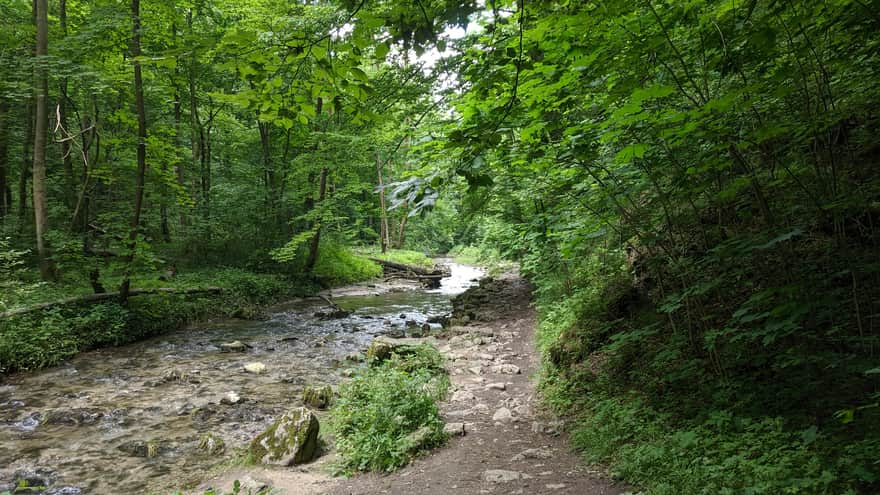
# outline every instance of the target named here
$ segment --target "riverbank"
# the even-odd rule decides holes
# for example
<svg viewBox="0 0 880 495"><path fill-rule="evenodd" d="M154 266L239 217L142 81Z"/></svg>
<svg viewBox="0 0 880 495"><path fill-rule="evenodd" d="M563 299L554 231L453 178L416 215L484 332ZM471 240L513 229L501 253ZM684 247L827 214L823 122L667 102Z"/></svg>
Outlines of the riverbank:
<svg viewBox="0 0 880 495"><path fill-rule="evenodd" d="M129 492L166 494L199 484L215 466L229 466L241 462L240 452L275 419L293 407L301 406L302 391L308 386L335 386L350 377L357 364L349 358L363 351L376 336L410 335L429 324L432 333L439 331L439 325L427 321L450 312L450 296L438 290L404 290L381 283L366 282L358 285L383 293L379 295L346 296L334 290L332 300L346 315L329 314L327 302L317 297L299 298L265 308L265 317L253 320L219 318L124 346L108 347L85 352L45 371L9 374L0 387L0 493L7 484L26 478L31 485L78 488L84 493L112 493ZM473 278L469 268L456 266L453 275L465 282ZM209 449L202 448L204 438L223 440Z"/></svg>
<svg viewBox="0 0 880 495"><path fill-rule="evenodd" d="M404 280L389 283L379 280L383 269L364 255L332 252L318 264L313 275L308 277L262 273L236 268L219 268L195 270L167 276L139 276L134 278L134 287L147 290L160 288L166 292L132 297L125 306L113 301L94 303L65 304L0 318L0 376L17 371L32 371L54 366L84 351L127 344L179 329L191 324L213 319L234 318L251 319L260 318L265 307L295 298L348 290L367 294L408 288L411 284ZM68 286L37 285L25 291L23 297L4 296L0 306L7 310L26 308L30 304L49 302L73 295L87 295L85 286L74 283ZM423 254L410 251L389 251L384 258L404 262L410 262L423 266L432 260ZM191 292L206 287L219 290L201 293ZM109 277L105 282L109 287L115 286L115 280ZM339 287L327 291L326 286Z"/></svg>
<svg viewBox="0 0 880 495"><path fill-rule="evenodd" d="M238 269L215 269L181 275L170 281L149 281L150 285L159 285L181 290L209 285L221 289L214 293L181 294L161 293L134 297L124 306L114 301L91 304L68 304L0 319L0 375L18 371L30 371L54 366L84 351L134 342L184 327L190 324L215 318L258 318L262 307L293 297L301 296L316 292L320 288L308 281L293 280L270 274L260 274Z"/></svg>

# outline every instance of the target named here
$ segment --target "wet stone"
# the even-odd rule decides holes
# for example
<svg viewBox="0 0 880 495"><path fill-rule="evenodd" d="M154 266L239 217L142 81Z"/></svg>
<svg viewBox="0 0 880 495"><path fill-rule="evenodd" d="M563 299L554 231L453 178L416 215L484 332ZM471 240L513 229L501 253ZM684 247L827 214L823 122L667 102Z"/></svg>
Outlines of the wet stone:
<svg viewBox="0 0 880 495"><path fill-rule="evenodd" d="M333 396L333 392L331 386L307 386L304 390L302 396L303 403L308 406L318 409L326 409L330 404Z"/></svg>
<svg viewBox="0 0 880 495"><path fill-rule="evenodd" d="M269 428L258 436L251 442L250 451L253 458L264 464L287 466L308 462L313 459L317 451L317 441L319 430L319 422L314 413L306 408L300 407L289 411L276 420Z"/></svg>

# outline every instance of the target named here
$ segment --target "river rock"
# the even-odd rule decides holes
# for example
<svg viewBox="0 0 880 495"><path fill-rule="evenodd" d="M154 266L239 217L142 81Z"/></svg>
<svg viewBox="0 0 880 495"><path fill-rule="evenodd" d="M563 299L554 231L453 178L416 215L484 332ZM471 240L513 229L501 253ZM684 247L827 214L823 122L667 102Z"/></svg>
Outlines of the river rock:
<svg viewBox="0 0 880 495"><path fill-rule="evenodd" d="M435 315L437 316L432 316L427 319L428 324L433 323L439 324L443 327L448 326L449 322L449 315Z"/></svg>
<svg viewBox="0 0 880 495"><path fill-rule="evenodd" d="M240 395L233 391L229 391L224 397L220 399L220 403L226 405L233 405L238 404L241 400Z"/></svg>
<svg viewBox="0 0 880 495"><path fill-rule="evenodd" d="M377 336L371 343L366 353L367 361L380 362L391 357L391 353L406 353L408 348L410 348L425 344L435 344L437 340L432 337L424 338L392 338L385 336Z"/></svg>
<svg viewBox="0 0 880 495"><path fill-rule="evenodd" d="M225 441L212 433L206 433L201 438L198 447L201 451L211 455L221 455L225 450Z"/></svg>
<svg viewBox="0 0 880 495"><path fill-rule="evenodd" d="M221 352L244 352L253 347L240 341L236 340L236 341L226 343L222 343L218 346Z"/></svg>
<svg viewBox="0 0 880 495"><path fill-rule="evenodd" d="M405 338L406 334L404 330L402 329L393 328L383 333L390 338Z"/></svg>
<svg viewBox="0 0 880 495"><path fill-rule="evenodd" d="M393 348L391 344L386 341L378 339L374 339L371 343L366 352L366 356L367 360L380 362L390 358Z"/></svg>
<svg viewBox="0 0 880 495"><path fill-rule="evenodd" d="M289 411L276 420L267 430L256 437L251 443L249 449L253 459L264 464L287 466L309 462L314 458L317 451L317 442L319 430L319 421L312 411L304 407L300 407Z"/></svg>
<svg viewBox="0 0 880 495"><path fill-rule="evenodd" d="M494 422L495 421L505 423L513 421L513 416L510 410L504 407L497 409L492 418Z"/></svg>
<svg viewBox="0 0 880 495"><path fill-rule="evenodd" d="M520 480L531 479L532 477L524 473L514 471L497 469L490 470L486 470L483 474L483 480L492 483L506 483Z"/></svg>
<svg viewBox="0 0 880 495"><path fill-rule="evenodd" d="M264 373L266 369L266 365L260 362L253 362L245 364L243 368L245 372L256 374L260 374Z"/></svg>
<svg viewBox="0 0 880 495"><path fill-rule="evenodd" d="M495 365L490 368L492 373L501 374L520 374L521 370L518 366L511 364L501 364L499 365Z"/></svg>
<svg viewBox="0 0 880 495"><path fill-rule="evenodd" d="M302 396L303 403L308 406L318 409L324 409L328 407L332 399L333 393L331 386L307 386L304 390Z"/></svg>
<svg viewBox="0 0 880 495"><path fill-rule="evenodd" d="M355 363L362 362L363 362L365 358L363 354L359 352L353 352L348 354L345 358L346 361L355 362Z"/></svg>
<svg viewBox="0 0 880 495"><path fill-rule="evenodd" d="M137 440L130 440L132 441L127 441L117 447L121 451L132 457L154 458L160 454L160 448L159 443L153 440L149 441Z"/></svg>
<svg viewBox="0 0 880 495"><path fill-rule="evenodd" d="M535 448L527 449L520 453L514 456L510 461L515 462L522 461L528 459L545 460L549 459L553 457L553 453L549 448L545 447Z"/></svg>
<svg viewBox="0 0 880 495"><path fill-rule="evenodd" d="M77 408L68 410L57 410L47 411L41 418L40 423L47 425L59 425L76 426L93 424L105 417L106 413L102 410L83 408Z"/></svg>
<svg viewBox="0 0 880 495"><path fill-rule="evenodd" d="M465 427L465 423L461 422L454 422L450 423L445 423L443 431L445 435L452 436L464 436L466 433Z"/></svg>

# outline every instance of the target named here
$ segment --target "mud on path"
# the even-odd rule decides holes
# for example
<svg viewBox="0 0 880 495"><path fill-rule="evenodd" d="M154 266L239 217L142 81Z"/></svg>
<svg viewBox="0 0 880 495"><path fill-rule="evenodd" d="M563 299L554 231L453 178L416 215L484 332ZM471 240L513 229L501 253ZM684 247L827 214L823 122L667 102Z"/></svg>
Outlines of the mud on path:
<svg viewBox="0 0 880 495"><path fill-rule="evenodd" d="M261 480L255 486L271 486L280 493L351 495L380 494L555 494L608 495L626 493L626 487L612 482L599 471L588 468L570 449L561 424L541 411L535 388L535 374L540 363L535 346L535 313L530 307L530 286L522 279L511 274L497 279L484 279L481 284L458 297L454 304L459 325L451 327L437 343L446 358L453 385L450 397L441 406L447 424L465 432L450 439L449 443L392 474L361 474L348 479L334 479L325 474L332 459L324 458L309 466L301 466L299 471L245 471L226 473L226 477L248 475L250 485L253 479Z"/></svg>

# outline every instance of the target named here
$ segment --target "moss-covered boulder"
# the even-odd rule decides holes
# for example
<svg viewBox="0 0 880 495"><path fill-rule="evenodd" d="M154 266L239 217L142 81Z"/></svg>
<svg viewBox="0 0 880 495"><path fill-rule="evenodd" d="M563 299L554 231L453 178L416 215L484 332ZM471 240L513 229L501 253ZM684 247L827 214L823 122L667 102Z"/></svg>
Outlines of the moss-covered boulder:
<svg viewBox="0 0 880 495"><path fill-rule="evenodd" d="M289 411L279 418L264 432L259 435L252 441L249 450L253 460L265 464L287 466L309 462L315 457L317 450L317 444L319 429L319 421L313 412L305 407L301 407Z"/></svg>
<svg viewBox="0 0 880 495"><path fill-rule="evenodd" d="M378 361L380 362L390 358L392 351L394 347L388 342L377 338L371 343L366 352L366 357L368 361Z"/></svg>
<svg viewBox="0 0 880 495"><path fill-rule="evenodd" d="M423 344L433 344L437 341L432 338L392 338L385 336L377 336L371 343L366 352L367 361L374 363L379 363L391 357L392 353L405 354Z"/></svg>
<svg viewBox="0 0 880 495"><path fill-rule="evenodd" d="M318 409L325 409L330 405L333 393L331 386L323 386L319 387L315 386L308 386L303 390L302 400L305 405Z"/></svg>

